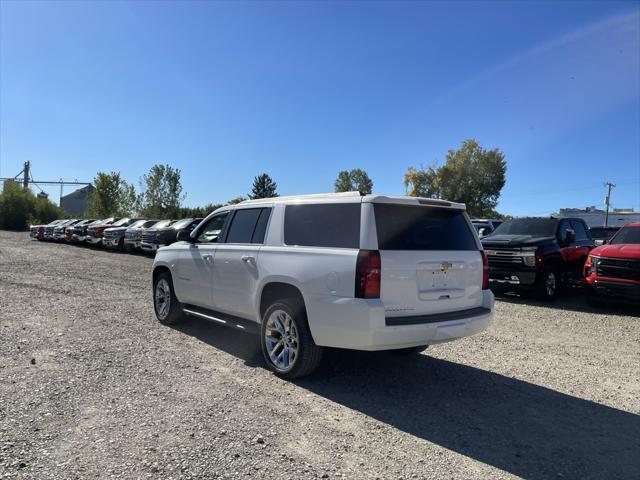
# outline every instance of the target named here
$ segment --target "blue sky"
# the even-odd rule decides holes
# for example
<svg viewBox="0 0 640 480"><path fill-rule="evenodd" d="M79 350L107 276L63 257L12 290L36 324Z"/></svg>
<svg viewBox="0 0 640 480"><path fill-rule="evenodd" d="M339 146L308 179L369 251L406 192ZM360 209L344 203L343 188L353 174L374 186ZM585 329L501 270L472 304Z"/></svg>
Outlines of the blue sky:
<svg viewBox="0 0 640 480"><path fill-rule="evenodd" d="M29 159L37 179L92 179L97 171L119 170L133 184L155 163L169 163L181 169L187 205L222 202L248 192L254 176L267 171L277 182L280 195L331 191L339 169L363 168L371 175L376 193L402 194L406 167L442 162L448 149L457 147L465 138L475 138L486 148L501 148L508 162L507 182L497 209L512 215L547 214L560 208L603 204L605 179L617 184L612 196L613 206L640 209L640 2L306 2L1 2L0 12L0 176L15 176ZM57 200L58 188L50 188L52 198Z"/></svg>

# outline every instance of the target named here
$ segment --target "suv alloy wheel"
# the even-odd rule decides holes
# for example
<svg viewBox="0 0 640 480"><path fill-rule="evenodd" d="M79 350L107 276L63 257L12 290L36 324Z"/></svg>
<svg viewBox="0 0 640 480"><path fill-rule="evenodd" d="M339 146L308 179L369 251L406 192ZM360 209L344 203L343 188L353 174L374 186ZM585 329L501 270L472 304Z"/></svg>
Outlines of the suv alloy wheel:
<svg viewBox="0 0 640 480"><path fill-rule="evenodd" d="M300 302L294 299L283 299L277 301L267 308L263 316L261 326L261 347L264 359L269 369L281 378L290 379L308 375L319 366L322 356L322 348L315 345L310 332L304 307Z"/></svg>
<svg viewBox="0 0 640 480"><path fill-rule="evenodd" d="M183 315L181 308L173 290L173 285L170 273L165 271L159 274L155 281L153 289L154 311L159 322L165 325L175 324L182 319Z"/></svg>

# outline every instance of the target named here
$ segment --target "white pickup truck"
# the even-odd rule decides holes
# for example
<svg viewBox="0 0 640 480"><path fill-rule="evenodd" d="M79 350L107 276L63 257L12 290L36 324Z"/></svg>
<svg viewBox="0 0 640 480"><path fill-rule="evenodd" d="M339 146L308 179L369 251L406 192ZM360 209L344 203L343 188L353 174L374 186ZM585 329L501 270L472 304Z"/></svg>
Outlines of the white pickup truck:
<svg viewBox="0 0 640 480"><path fill-rule="evenodd" d="M260 334L263 356L269 368L282 378L293 378L309 374L320 364L323 347L374 350L422 351L428 345L455 340L484 330L491 321L494 299L488 287L488 264L480 243L462 204L439 200L399 196L361 195L357 192L251 200L218 209L202 221L190 234L182 234L174 244L159 249L153 265L153 297L156 316L162 324L171 324L189 315Z"/></svg>

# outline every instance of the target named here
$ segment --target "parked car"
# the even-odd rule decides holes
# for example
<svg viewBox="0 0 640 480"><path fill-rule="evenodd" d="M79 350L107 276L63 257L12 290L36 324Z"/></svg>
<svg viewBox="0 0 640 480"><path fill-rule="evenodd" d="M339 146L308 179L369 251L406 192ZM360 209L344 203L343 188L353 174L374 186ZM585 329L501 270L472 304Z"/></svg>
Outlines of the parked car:
<svg viewBox="0 0 640 480"><path fill-rule="evenodd" d="M70 243L74 241L73 235L76 230L80 227L85 227L92 223L96 221L96 219L86 219L80 221L69 227L65 228L65 235L64 240Z"/></svg>
<svg viewBox="0 0 640 480"><path fill-rule="evenodd" d="M178 242L158 250L153 266L153 299L157 319L164 324L175 323L185 314L260 333L263 357L268 367L282 378L295 378L312 372L320 362L324 346L364 350L395 350L408 353L424 350L428 345L453 340L480 332L490 323L494 302L488 281L488 265L480 243L471 225L463 204L411 197L361 196L357 191L349 193L260 199L223 207L210 214L190 235L185 231L180 232Z"/></svg>
<svg viewBox="0 0 640 480"><path fill-rule="evenodd" d="M126 247L125 244L125 232L130 228L136 228L144 224L149 222L149 220L142 219L138 219L126 226L115 226L104 229L102 243L104 247L124 251Z"/></svg>
<svg viewBox="0 0 640 480"><path fill-rule="evenodd" d="M614 227L610 226L606 227L591 227L589 230L592 237L596 245L601 245L607 242L621 227Z"/></svg>
<svg viewBox="0 0 640 480"><path fill-rule="evenodd" d="M92 222L74 226L72 237L72 241L76 243L84 243L86 240L87 232L90 227L96 226L102 224L110 224L117 219L113 217L105 219L99 219Z"/></svg>
<svg viewBox="0 0 640 480"><path fill-rule="evenodd" d="M136 226L131 226L125 231L124 242L125 249L132 250L140 249L143 232L149 228L162 228L168 226L175 221L172 220L146 220L143 224Z"/></svg>
<svg viewBox="0 0 640 480"><path fill-rule="evenodd" d="M640 304L640 223L632 223L623 227L609 240L608 244L600 246L591 251L584 267L584 277L587 284L588 299L593 305L605 300L618 301L622 300Z"/></svg>
<svg viewBox="0 0 640 480"><path fill-rule="evenodd" d="M44 237L45 228L51 226L55 226L65 221L65 219L58 219L46 224L30 225L30 237L41 241Z"/></svg>
<svg viewBox="0 0 640 480"><path fill-rule="evenodd" d="M518 218L504 222L490 235L483 238L482 242L489 261L490 280L493 285L506 285L516 288L534 290L545 299L551 300L555 297L562 282L569 282L582 278L582 268L590 250L595 246L584 220L577 218Z"/></svg>
<svg viewBox="0 0 640 480"><path fill-rule="evenodd" d="M56 241L61 241L65 239L65 233L67 228L71 227L81 221L78 219L71 219L64 222L60 223L54 227L52 235L52 239Z"/></svg>
<svg viewBox="0 0 640 480"><path fill-rule="evenodd" d="M185 231L189 233L204 219L201 218L185 218L174 222L167 226L161 227L154 227L146 229L142 234L142 240L139 247L144 251L149 252L156 252L160 247L169 245L177 241L177 236L180 231Z"/></svg>
<svg viewBox="0 0 640 480"><path fill-rule="evenodd" d="M63 219L58 222L53 224L49 224L44 227L44 231L42 239L47 241L54 240L54 230L59 226L63 226L71 223L77 220L69 219Z"/></svg>
<svg viewBox="0 0 640 480"><path fill-rule="evenodd" d="M113 221L109 222L100 223L96 225L90 226L87 230L86 240L85 238L86 243L92 246L97 246L102 244L104 230L110 227L127 226L133 221L129 218L115 218Z"/></svg>

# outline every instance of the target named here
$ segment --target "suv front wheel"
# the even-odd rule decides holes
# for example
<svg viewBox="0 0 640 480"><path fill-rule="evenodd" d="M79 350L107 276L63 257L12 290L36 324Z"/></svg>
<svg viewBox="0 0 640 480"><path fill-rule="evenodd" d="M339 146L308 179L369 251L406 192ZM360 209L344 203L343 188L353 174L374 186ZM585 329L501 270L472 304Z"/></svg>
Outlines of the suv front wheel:
<svg viewBox="0 0 640 480"><path fill-rule="evenodd" d="M309 329L305 310L301 302L294 299L283 299L275 302L267 308L262 318L261 331L261 344L263 356L269 369L281 378L292 379L310 374L320 365L323 349L315 344Z"/></svg>
<svg viewBox="0 0 640 480"><path fill-rule="evenodd" d="M182 319L183 313L174 292L172 280L170 273L166 271L159 274L155 280L153 288L154 311L159 322L165 325L175 324Z"/></svg>
<svg viewBox="0 0 640 480"><path fill-rule="evenodd" d="M548 301L551 301L555 299L561 282L560 276L556 270L552 269L545 269L540 279L538 287L538 292L541 298Z"/></svg>

